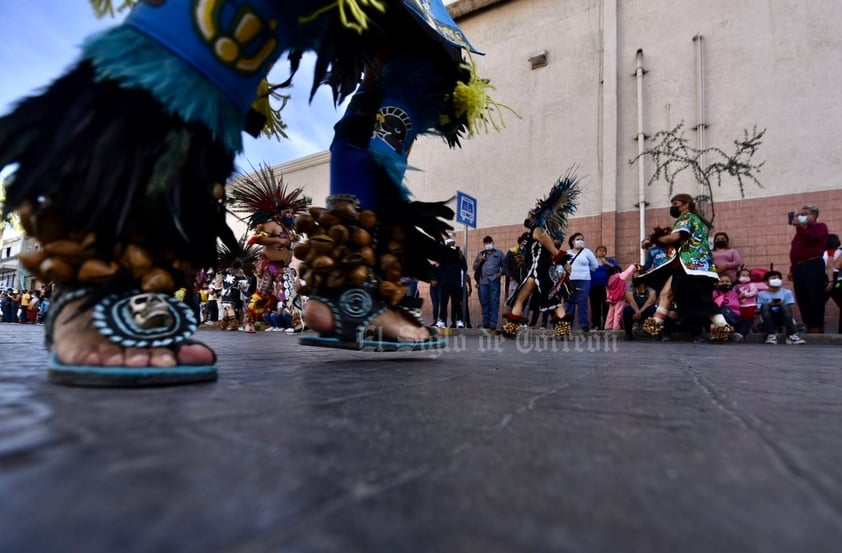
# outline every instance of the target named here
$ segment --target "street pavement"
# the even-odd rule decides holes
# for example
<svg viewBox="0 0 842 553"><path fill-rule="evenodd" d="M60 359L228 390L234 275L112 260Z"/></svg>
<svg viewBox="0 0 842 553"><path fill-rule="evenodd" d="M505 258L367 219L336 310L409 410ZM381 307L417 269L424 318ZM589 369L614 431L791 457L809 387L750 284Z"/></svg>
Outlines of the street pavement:
<svg viewBox="0 0 842 553"><path fill-rule="evenodd" d="M829 335L806 346L632 341L595 333L561 343L533 333L516 342L474 331L449 336L448 349L437 353L364 353L299 346L296 337L280 333L198 332L219 354L220 377L218 383L135 390L70 388L47 383L41 327L0 324L0 552L196 552L836 552L842 539L842 370L840 342Z"/></svg>

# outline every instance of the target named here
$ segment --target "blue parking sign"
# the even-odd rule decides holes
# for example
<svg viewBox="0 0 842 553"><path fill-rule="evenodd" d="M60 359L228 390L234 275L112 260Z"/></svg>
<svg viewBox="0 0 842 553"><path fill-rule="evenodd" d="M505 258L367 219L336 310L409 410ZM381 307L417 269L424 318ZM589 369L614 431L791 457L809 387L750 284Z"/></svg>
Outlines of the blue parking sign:
<svg viewBox="0 0 842 553"><path fill-rule="evenodd" d="M476 229L477 223L477 200L471 196L458 191L457 192L456 219L457 222L471 227Z"/></svg>

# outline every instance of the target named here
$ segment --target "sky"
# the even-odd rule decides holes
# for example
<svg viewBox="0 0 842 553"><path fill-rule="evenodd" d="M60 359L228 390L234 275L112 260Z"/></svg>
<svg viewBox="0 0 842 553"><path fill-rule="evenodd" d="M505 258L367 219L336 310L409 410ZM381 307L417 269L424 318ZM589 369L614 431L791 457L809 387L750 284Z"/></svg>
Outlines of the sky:
<svg viewBox="0 0 842 553"><path fill-rule="evenodd" d="M19 99L37 92L62 74L79 60L81 42L88 35L116 24L123 17L96 19L87 0L0 0L0 36L5 44L0 49L0 115L7 113ZM323 86L310 104L308 99L312 78L313 57L307 57L296 75L293 87L282 92L293 97L282 112L289 138L279 141L262 137L257 140L243 133L244 152L237 157L237 164L246 172L262 163L273 165L325 150L329 147L333 125L341 114L341 109L334 108L330 90ZM288 67L282 58L270 74L270 81L277 83L286 80Z"/></svg>

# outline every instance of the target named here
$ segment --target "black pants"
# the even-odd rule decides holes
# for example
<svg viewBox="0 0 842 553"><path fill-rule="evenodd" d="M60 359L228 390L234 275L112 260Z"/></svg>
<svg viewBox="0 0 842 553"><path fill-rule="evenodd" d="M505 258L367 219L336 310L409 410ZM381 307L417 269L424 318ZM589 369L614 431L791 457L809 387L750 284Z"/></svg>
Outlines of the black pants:
<svg viewBox="0 0 842 553"><path fill-rule="evenodd" d="M447 322L447 313L448 303L451 303L451 325L455 326L457 321L462 321L462 288L458 287L442 286L440 292L440 297L439 320Z"/></svg>
<svg viewBox="0 0 842 553"><path fill-rule="evenodd" d="M632 336L632 333L634 321L634 310L630 305L625 305L623 309L623 326L626 336ZM642 310L641 316L639 320L640 325L649 317L654 316L656 309L656 305L651 305Z"/></svg>
<svg viewBox="0 0 842 553"><path fill-rule="evenodd" d="M827 299L824 289L826 284L826 268L823 258L818 258L795 264L792 269L794 290L803 323L810 329L824 329L825 304Z"/></svg>
<svg viewBox="0 0 842 553"><path fill-rule="evenodd" d="M606 302L607 297L606 290L606 286L596 286L591 282L591 287L589 292L591 312L591 323L593 327L601 329L605 327L605 321L608 310L608 306Z"/></svg>

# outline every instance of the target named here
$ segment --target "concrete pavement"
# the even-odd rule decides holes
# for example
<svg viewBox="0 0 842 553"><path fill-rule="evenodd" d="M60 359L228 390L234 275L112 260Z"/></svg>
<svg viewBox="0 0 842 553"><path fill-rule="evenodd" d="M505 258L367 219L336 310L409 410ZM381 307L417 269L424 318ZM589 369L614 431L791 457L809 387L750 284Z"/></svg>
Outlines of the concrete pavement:
<svg viewBox="0 0 842 553"><path fill-rule="evenodd" d="M626 342L594 333L562 343L533 335L514 342L474 332L450 336L448 349L439 353L359 353L299 346L295 337L280 333L199 332L219 353L220 381L214 384L136 390L65 388L47 383L41 327L0 324L0 551L118 551L469 552L836 551L842 538L842 352L832 336L810 346Z"/></svg>

